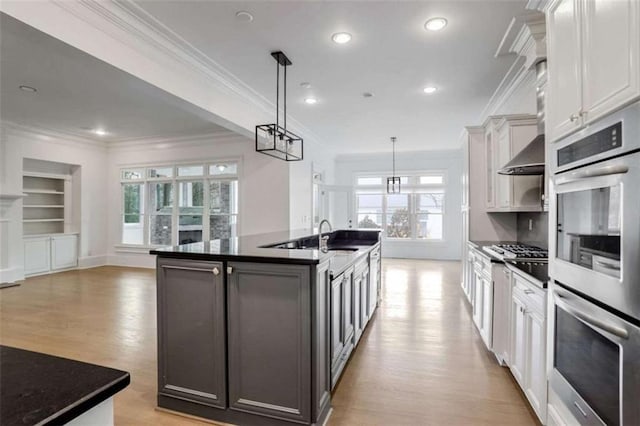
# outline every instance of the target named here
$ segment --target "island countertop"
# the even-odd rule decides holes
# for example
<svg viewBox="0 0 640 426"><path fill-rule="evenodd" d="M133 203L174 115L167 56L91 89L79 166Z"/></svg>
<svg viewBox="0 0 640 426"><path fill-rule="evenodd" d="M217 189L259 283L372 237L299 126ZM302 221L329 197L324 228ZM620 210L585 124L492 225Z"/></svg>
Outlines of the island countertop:
<svg viewBox="0 0 640 426"><path fill-rule="evenodd" d="M149 253L160 257L179 258L197 260L227 260L298 264L317 264L335 258L334 263L337 269L339 264L347 265L367 252L379 241L379 230L351 230L337 230L326 234L330 236L329 244L339 248L354 250L350 253L331 251L325 253L311 246L303 249L289 248L290 249L264 247L264 246L281 244L294 240L304 239L311 241L317 239L319 235L312 235L309 230L294 230L250 235L226 239L221 239L153 249Z"/></svg>
<svg viewBox="0 0 640 426"><path fill-rule="evenodd" d="M6 346L0 346L0 425L64 424L79 416L112 396L130 384L130 373L114 369Z"/></svg>

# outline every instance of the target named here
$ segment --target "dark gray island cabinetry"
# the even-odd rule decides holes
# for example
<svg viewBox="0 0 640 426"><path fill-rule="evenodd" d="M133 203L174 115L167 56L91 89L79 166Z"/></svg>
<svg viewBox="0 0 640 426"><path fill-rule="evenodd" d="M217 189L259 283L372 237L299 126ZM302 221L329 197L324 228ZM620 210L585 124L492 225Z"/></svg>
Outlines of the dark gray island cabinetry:
<svg viewBox="0 0 640 426"><path fill-rule="evenodd" d="M158 405L162 408L223 422L255 425L322 424L330 412L331 393L377 304L379 281L380 244L378 231L344 230L322 235L329 237L327 254L317 249L319 236L308 236L296 231L205 242L152 250L157 257L158 301Z"/></svg>

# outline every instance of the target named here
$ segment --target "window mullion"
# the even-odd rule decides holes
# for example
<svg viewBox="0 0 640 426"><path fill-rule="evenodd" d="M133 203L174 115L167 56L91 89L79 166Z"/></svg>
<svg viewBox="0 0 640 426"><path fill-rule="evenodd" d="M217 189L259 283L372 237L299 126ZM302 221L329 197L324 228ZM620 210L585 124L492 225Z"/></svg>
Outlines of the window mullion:
<svg viewBox="0 0 640 426"><path fill-rule="evenodd" d="M204 179L203 188L203 204L202 219L203 223L202 228L203 230L202 241L208 241L211 239L210 226L210 210L209 212L210 202L209 198L210 196L210 186L211 179Z"/></svg>

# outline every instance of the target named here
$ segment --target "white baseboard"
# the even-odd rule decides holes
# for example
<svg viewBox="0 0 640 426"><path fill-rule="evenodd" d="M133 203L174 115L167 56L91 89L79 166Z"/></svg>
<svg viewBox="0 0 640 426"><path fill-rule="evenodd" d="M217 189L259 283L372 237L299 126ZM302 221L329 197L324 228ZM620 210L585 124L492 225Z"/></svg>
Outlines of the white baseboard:
<svg viewBox="0 0 640 426"><path fill-rule="evenodd" d="M107 259L108 261L107 255L99 255L97 256L90 256L80 257L78 260L78 269L85 269L108 265L107 264Z"/></svg>
<svg viewBox="0 0 640 426"><path fill-rule="evenodd" d="M24 272L23 268L8 268L6 269L0 269L0 283L13 283L18 281L22 281L25 279Z"/></svg>
<svg viewBox="0 0 640 426"><path fill-rule="evenodd" d="M156 256L147 254L118 254L114 255L109 255L108 257L107 264L111 266L137 267L142 268L147 268L154 269L156 266Z"/></svg>

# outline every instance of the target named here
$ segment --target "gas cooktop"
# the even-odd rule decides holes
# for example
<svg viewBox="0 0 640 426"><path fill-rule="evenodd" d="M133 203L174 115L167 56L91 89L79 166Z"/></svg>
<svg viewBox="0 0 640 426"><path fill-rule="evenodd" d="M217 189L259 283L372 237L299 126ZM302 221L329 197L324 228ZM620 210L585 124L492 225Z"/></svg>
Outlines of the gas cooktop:
<svg viewBox="0 0 640 426"><path fill-rule="evenodd" d="M483 250L501 260L534 260L538 262L546 262L548 259L548 251L537 247L524 244L495 244L490 246L484 246Z"/></svg>

